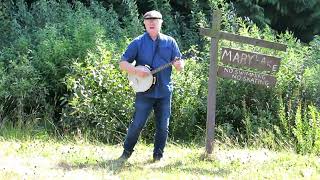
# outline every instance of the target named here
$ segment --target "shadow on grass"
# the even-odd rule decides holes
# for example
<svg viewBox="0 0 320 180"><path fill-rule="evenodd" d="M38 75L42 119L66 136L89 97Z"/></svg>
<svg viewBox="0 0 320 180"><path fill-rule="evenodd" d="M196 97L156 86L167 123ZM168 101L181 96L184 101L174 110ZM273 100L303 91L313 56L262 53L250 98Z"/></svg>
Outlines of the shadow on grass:
<svg viewBox="0 0 320 180"><path fill-rule="evenodd" d="M57 167L58 169L62 169L65 171L70 171L80 169L86 169L101 170L105 170L114 174L117 174L123 171L123 170L127 170L131 168L132 165L128 162L123 160L114 159L116 160L104 160L93 162L88 162L74 163L62 162L58 163Z"/></svg>
<svg viewBox="0 0 320 180"><path fill-rule="evenodd" d="M227 167L221 167L217 165L212 164L212 166L199 167L194 167L192 163L190 164L183 163L182 161L169 162L167 161L154 162L151 160L144 161L137 163L132 164L126 161L116 159L114 160L101 160L101 161L82 163L84 162L73 164L75 163L71 163L61 162L59 163L57 168L62 169L66 171L70 171L80 169L85 169L102 170L107 171L115 175L120 173L124 171L135 171L139 170L150 169L154 172L165 172L169 173L172 172L174 173L183 171L182 172L195 175L200 175L217 176L224 177L231 173L231 170Z"/></svg>
<svg viewBox="0 0 320 180"><path fill-rule="evenodd" d="M209 165L204 165L203 167L195 166L195 165L191 163L187 164L181 161L177 161L173 162L164 164L160 164L163 162L157 162L153 164L151 164L152 166L150 167L153 171L166 172L168 173L173 172L173 173L178 172L182 172L194 175L206 175L214 177L214 176L218 176L223 177L229 175L232 171L227 167L220 167L220 165L214 164L207 166ZM141 165L147 167L148 166L147 162L146 162Z"/></svg>

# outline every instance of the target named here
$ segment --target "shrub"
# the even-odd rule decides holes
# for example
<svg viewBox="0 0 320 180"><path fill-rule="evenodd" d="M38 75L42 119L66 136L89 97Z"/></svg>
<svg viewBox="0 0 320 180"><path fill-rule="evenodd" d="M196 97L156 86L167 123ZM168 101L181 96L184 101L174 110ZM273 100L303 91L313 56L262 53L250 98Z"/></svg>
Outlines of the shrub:
<svg viewBox="0 0 320 180"><path fill-rule="evenodd" d="M69 90L73 92L73 95L68 99L70 108L64 109L62 121L63 130L75 133L80 131L81 133L91 135L94 137L106 142L120 142L123 138L124 132L132 115L133 93L127 82L126 77L118 70L118 57L120 57L111 50L113 48L111 43L108 43L109 48L100 43L97 49L89 53L83 62L74 62L72 66L72 72L67 76L66 81Z"/></svg>

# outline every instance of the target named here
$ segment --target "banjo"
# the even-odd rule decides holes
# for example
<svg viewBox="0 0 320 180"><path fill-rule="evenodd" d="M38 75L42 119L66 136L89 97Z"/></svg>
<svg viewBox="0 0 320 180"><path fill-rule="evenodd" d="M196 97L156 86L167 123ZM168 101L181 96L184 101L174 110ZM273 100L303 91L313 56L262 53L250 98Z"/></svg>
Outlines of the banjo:
<svg viewBox="0 0 320 180"><path fill-rule="evenodd" d="M135 92L144 92L151 88L156 82L156 77L153 75L155 74L166 68L171 66L175 61L179 60L179 58L176 58L176 59L153 70L147 65L140 65L136 66L136 68L143 69L150 72L150 73L148 76L144 77L140 77L132 74L128 74L129 85L132 87Z"/></svg>

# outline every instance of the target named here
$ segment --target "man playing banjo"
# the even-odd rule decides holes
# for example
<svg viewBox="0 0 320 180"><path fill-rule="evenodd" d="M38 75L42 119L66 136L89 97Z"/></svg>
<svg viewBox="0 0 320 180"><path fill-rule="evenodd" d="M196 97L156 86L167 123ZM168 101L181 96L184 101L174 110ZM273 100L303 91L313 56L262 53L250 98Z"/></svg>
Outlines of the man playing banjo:
<svg viewBox="0 0 320 180"><path fill-rule="evenodd" d="M139 82L154 76L153 86L145 88L148 90L136 91L135 104L134 103L135 110L132 121L129 127L124 143L124 151L120 158L123 160L127 160L133 152L141 131L145 125L152 108L154 111L156 128L153 155L153 160L156 161L160 160L163 156L164 148L167 140L168 132L169 120L171 112L171 103L173 86L171 80L172 66L163 69L154 74L145 66L148 66L153 69L158 68L167 64L172 64L177 71L182 71L184 67L184 61L180 59L181 55L179 48L175 40L171 37L160 33L163 20L160 12L153 10L144 14L144 24L146 29L145 33L137 37L129 44L120 61L120 69L128 73L129 76L134 77L134 82L138 86L144 84ZM131 65L135 60L136 66Z"/></svg>

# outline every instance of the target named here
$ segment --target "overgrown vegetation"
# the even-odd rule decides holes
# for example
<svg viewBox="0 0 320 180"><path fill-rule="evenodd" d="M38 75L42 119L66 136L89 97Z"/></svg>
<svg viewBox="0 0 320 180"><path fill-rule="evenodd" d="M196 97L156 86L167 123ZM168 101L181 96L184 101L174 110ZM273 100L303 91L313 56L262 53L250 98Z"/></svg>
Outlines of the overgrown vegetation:
<svg viewBox="0 0 320 180"><path fill-rule="evenodd" d="M14 3L9 1L1 4L0 25L1 38L0 47L0 120L2 129L8 126L20 128L26 127L43 128L59 136L70 135L81 136L85 135L92 139L110 143L121 142L131 118L134 93L128 85L125 74L118 69L118 60L132 38L143 32L143 24L138 9L139 1L129 0L104 6L95 1L85 5L79 2L70 4L62 0L58 2L41 0L33 2L29 7L21 0ZM148 2L149 9L159 9L165 15L163 32L175 37L184 53L193 57L188 59L185 71L181 73L174 72L175 90L173 96L173 107L170 129L170 139L177 141L203 141L205 130L209 57L209 39L199 36L198 27L210 27L210 9L221 9L223 13L222 30L256 38L288 44L287 52L281 52L225 41L220 41L220 46L232 47L282 57L280 71L276 74L278 81L277 86L269 89L246 83L218 78L217 95L217 141L230 141L243 146L264 147L275 149L292 148L301 153L320 153L320 134L319 130L320 112L319 76L320 72L320 38L316 37L309 45L302 44L289 31L279 35L268 27L260 29L250 21L237 18L233 11L225 1L211 1L205 6L194 0L189 4L192 11L189 15L182 14L167 1L153 0ZM141 137L147 141L152 139L154 133L152 116ZM121 13L126 14L124 18Z"/></svg>

